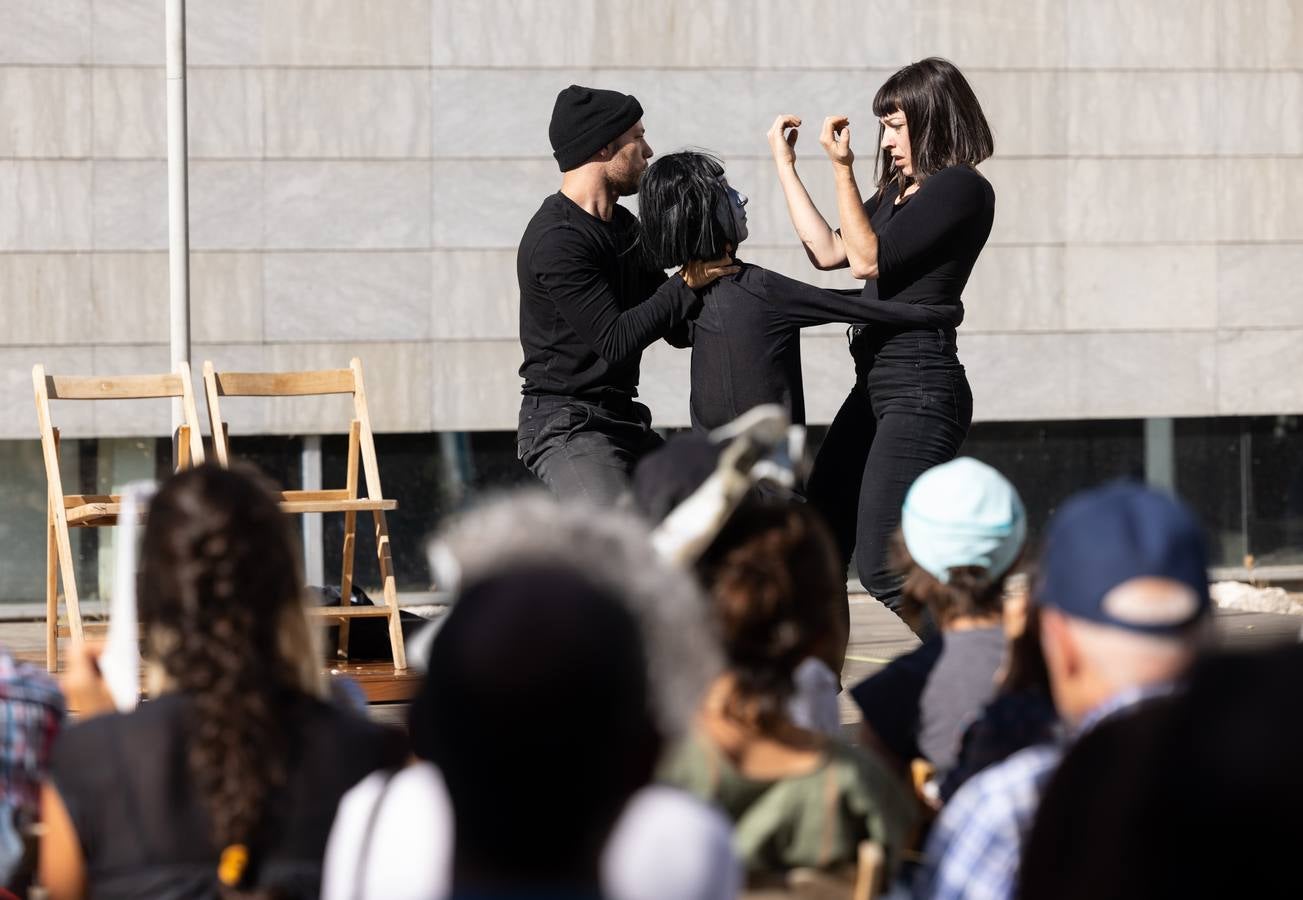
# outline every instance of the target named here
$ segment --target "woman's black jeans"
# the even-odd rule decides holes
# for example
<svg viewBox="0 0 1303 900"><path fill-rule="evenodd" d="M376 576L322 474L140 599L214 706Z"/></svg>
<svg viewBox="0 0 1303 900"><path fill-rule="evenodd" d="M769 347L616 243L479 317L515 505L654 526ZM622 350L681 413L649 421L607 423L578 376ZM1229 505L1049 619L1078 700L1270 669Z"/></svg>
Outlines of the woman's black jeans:
<svg viewBox="0 0 1303 900"><path fill-rule="evenodd" d="M853 548L859 578L873 596L895 612L900 608L903 576L889 567L890 546L901 519L902 504L912 483L925 470L956 457L972 420L972 396L964 369L957 357L954 330L885 331L868 325L851 344L856 361L857 382L837 414L817 456L808 486L808 499L824 515L835 534L843 564L849 564Z"/></svg>

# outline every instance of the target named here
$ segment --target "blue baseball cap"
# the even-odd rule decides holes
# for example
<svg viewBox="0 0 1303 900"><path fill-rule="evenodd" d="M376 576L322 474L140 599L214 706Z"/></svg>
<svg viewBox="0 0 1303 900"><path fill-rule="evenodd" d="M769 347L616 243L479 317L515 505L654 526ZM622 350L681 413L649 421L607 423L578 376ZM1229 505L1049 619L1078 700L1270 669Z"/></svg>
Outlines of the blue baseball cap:
<svg viewBox="0 0 1303 900"><path fill-rule="evenodd" d="M1072 496L1059 510L1048 525L1036 594L1038 602L1077 618L1150 634L1167 635L1177 633L1209 613L1211 607L1207 571L1207 552L1202 528L1192 512L1183 504L1168 495L1133 482L1116 482ZM1118 587L1137 578L1167 579L1189 589L1144 599L1114 591Z"/></svg>
<svg viewBox="0 0 1303 900"><path fill-rule="evenodd" d="M989 465L968 457L959 458L931 468L917 478L907 494L902 511L902 532L908 552L915 563L942 583L948 583L950 569L974 565L986 569L993 579L1001 577L1017 559L1026 537L1026 517L1023 504L1015 488L1003 475Z"/></svg>

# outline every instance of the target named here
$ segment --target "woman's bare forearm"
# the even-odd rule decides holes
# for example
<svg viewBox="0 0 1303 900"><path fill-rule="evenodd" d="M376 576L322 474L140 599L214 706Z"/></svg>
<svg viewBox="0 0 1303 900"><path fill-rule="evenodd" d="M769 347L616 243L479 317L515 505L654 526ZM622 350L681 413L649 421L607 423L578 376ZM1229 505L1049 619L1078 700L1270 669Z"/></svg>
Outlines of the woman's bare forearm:
<svg viewBox="0 0 1303 900"><path fill-rule="evenodd" d="M847 265L847 257L841 236L835 232L817 208L796 171L794 164L779 164L778 169L779 178L793 226L810 260L815 267L822 270L840 268Z"/></svg>
<svg viewBox="0 0 1303 900"><path fill-rule="evenodd" d="M843 253L855 278L867 280L877 279L878 274L878 237L872 226L856 181L852 166L834 163L833 167Z"/></svg>

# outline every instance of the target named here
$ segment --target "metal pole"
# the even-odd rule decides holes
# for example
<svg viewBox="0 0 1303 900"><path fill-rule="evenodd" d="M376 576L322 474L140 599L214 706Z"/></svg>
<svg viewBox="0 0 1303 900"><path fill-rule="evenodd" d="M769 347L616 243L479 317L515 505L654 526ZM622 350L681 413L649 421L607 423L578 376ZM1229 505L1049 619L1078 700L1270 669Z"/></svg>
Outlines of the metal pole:
<svg viewBox="0 0 1303 900"><path fill-rule="evenodd" d="M302 516L305 576L307 585L325 586L323 542L323 516L319 513L310 513ZM304 436L301 454L301 482L304 490L322 490L322 441L319 435Z"/></svg>
<svg viewBox="0 0 1303 900"><path fill-rule="evenodd" d="M1175 495L1178 488L1176 474L1176 457L1174 439L1174 419L1169 417L1151 418L1144 419L1145 478L1149 485Z"/></svg>
<svg viewBox="0 0 1303 900"><path fill-rule="evenodd" d="M170 307L170 347L172 367L181 361L190 362L189 252L188 237L188 158L186 80L185 0L166 0L166 67L167 103ZM174 399L172 406L172 423L174 442L177 429L184 420L180 399Z"/></svg>

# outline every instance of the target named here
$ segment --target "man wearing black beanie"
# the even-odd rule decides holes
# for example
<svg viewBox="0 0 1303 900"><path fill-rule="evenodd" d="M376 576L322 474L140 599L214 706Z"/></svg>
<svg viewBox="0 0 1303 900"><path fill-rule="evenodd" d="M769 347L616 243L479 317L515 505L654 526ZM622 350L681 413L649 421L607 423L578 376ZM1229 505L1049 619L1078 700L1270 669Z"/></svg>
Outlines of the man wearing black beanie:
<svg viewBox="0 0 1303 900"><path fill-rule="evenodd" d="M518 458L560 497L579 496L601 503L612 503L628 490L630 472L637 460L663 442L651 428L649 409L636 400L642 350L661 337L683 346L676 334L701 305L696 291L737 269L729 258L690 264L670 278L647 263L637 249L637 219L616 201L635 193L652 151L645 139L641 106L634 97L614 91L572 85L558 93L548 133L563 178L560 191L546 199L527 227L518 250L517 269L520 292L520 337L525 358L519 372L524 380L518 435Z"/></svg>

